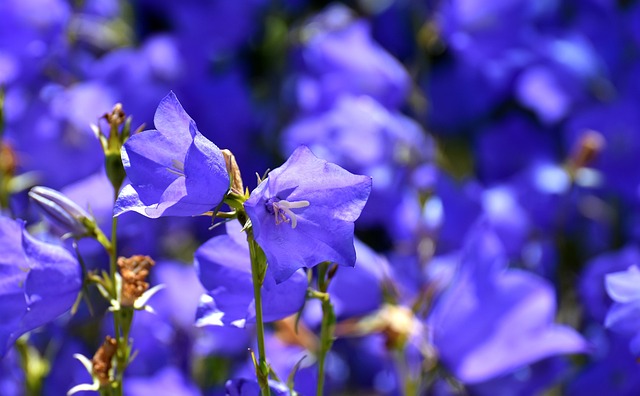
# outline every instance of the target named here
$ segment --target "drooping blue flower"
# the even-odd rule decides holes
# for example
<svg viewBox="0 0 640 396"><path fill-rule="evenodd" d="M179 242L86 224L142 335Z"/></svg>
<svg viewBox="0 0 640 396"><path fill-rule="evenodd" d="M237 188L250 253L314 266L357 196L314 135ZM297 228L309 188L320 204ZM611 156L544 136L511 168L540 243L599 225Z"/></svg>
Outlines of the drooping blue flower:
<svg viewBox="0 0 640 396"><path fill-rule="evenodd" d="M586 352L587 345L584 339L573 329L553 323L556 307L553 287L544 279L526 271L504 268L507 262L505 253L498 239L485 225L481 224L473 230L465 246L458 276L438 302L430 318L433 331L433 340L443 364L463 383L475 384L506 375L528 365L556 355Z"/></svg>
<svg viewBox="0 0 640 396"><path fill-rule="evenodd" d="M36 240L26 232L23 222L0 216L0 316L2 320L0 324L0 357L23 334L51 321L71 308L82 284L80 267L77 261L66 249Z"/></svg>
<svg viewBox="0 0 640 396"><path fill-rule="evenodd" d="M214 208L222 201L229 187L229 178L221 150L198 131L195 123L184 110L175 95L171 92L160 103L154 117L155 130L144 131L129 138L123 147L122 158L124 166L131 183L122 189L114 210L115 215L130 211L134 211L151 218L163 216L192 216L201 214Z"/></svg>
<svg viewBox="0 0 640 396"><path fill-rule="evenodd" d="M211 325L244 327L245 323L255 321L255 313L250 254L247 242L238 222L227 223L227 234L212 238L198 249L195 254L195 263L200 281L207 290L207 294L202 295L196 316L196 325L202 326ZM294 273L281 283L276 284L271 266L269 264L261 290L264 322L270 322L284 318L297 312L304 304L308 282L306 274L301 270Z"/></svg>
<svg viewBox="0 0 640 396"><path fill-rule="evenodd" d="M271 270L277 283L287 280L297 269L304 267L310 268L324 261L331 261L341 265L354 266L356 257L353 238L354 223L362 211L371 191L371 177L354 175L340 167L318 158L305 146L298 147L282 166L272 171L269 175L251 194L244 206L251 220L255 239L265 253Z"/></svg>

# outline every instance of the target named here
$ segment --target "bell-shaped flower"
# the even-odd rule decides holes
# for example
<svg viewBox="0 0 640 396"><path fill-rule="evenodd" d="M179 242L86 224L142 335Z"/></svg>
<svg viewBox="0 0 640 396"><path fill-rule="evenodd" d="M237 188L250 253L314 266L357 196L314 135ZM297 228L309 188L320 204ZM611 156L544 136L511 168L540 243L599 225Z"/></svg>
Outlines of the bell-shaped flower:
<svg viewBox="0 0 640 396"><path fill-rule="evenodd" d="M82 283L80 266L74 256L64 248L38 241L26 232L23 222L0 216L0 319L0 355L1 357L19 336L51 321L72 307Z"/></svg>
<svg viewBox="0 0 640 396"><path fill-rule="evenodd" d="M155 130L148 130L131 136L124 145L121 153L125 170L130 181L121 191L114 209L115 216L132 210L150 218L164 216L189 216L198 215L213 209L221 202L229 188L230 180L227 172L224 158L219 148L201 134L198 130L195 123L185 111L174 94L170 92L159 104L154 117Z"/></svg>
<svg viewBox="0 0 640 396"><path fill-rule="evenodd" d="M246 323L255 321L255 310L250 255L248 244L238 222L227 223L227 235L216 236L205 243L195 252L195 263L199 278L208 293L202 295L196 315L196 325L201 326L213 325L243 327ZM284 318L297 312L304 305L308 282L306 274L301 270L296 272L282 283L276 284L269 265L261 290L264 322L270 322Z"/></svg>
<svg viewBox="0 0 640 396"><path fill-rule="evenodd" d="M268 178L258 185L244 204L245 209L251 220L255 239L265 253L271 270L277 283L284 281L298 269L303 267L310 268L324 261L329 261L348 266L354 266L356 258L354 243L354 223L364 208L371 191L371 177L355 175L336 165L318 158L304 145L294 151L285 164L269 173Z"/></svg>
<svg viewBox="0 0 640 396"><path fill-rule="evenodd" d="M543 278L522 270L505 268L507 261L504 249L495 235L484 223L473 230L464 247L457 276L435 306L430 319L434 342L442 363L464 384L475 384L499 377L550 357L565 354L587 352L587 343L573 328L553 323L556 311L556 300L552 285Z"/></svg>

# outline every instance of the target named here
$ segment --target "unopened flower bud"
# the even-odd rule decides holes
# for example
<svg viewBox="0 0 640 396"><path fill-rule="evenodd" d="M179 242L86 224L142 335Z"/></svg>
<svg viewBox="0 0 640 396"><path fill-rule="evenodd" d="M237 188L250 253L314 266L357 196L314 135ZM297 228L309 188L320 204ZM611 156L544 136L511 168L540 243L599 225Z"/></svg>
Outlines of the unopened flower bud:
<svg viewBox="0 0 640 396"><path fill-rule="evenodd" d="M240 170L236 161L235 157L230 150L226 149L221 150L224 157L226 166L231 182L231 190L235 193L239 195L243 195L243 191L244 189Z"/></svg>
<svg viewBox="0 0 640 396"><path fill-rule="evenodd" d="M53 189L41 186L36 186L31 189L28 195L42 211L47 219L56 227L74 237L78 237L94 235L96 228L95 222L87 212L70 199L58 191Z"/></svg>
<svg viewBox="0 0 640 396"><path fill-rule="evenodd" d="M126 116L121 104L117 103L111 112L104 114L102 118L109 124L109 131L108 136L104 134L98 125L92 125L93 130L99 140L105 155L105 167L107 175L112 185L117 191L120 188L126 175L121 158L121 150L124 143L131 136L131 118Z"/></svg>

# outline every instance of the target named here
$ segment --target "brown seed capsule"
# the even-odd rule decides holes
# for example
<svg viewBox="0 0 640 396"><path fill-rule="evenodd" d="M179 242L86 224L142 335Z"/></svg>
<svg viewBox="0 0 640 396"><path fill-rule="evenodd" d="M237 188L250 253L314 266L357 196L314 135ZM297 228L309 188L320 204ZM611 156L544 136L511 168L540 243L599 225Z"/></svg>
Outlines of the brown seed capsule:
<svg viewBox="0 0 640 396"><path fill-rule="evenodd" d="M112 366L112 359L117 349L117 343L115 339L106 335L105 340L98 350L97 350L92 359L92 368L94 377L98 379L101 386L105 386L110 383L109 376L109 372Z"/></svg>
<svg viewBox="0 0 640 396"><path fill-rule="evenodd" d="M122 277L121 305L129 307L133 306L136 299L138 299L144 292L148 290L149 285L146 281L150 268L156 263L148 256L136 255L129 258L121 257L118 259L117 264L120 269L120 273Z"/></svg>

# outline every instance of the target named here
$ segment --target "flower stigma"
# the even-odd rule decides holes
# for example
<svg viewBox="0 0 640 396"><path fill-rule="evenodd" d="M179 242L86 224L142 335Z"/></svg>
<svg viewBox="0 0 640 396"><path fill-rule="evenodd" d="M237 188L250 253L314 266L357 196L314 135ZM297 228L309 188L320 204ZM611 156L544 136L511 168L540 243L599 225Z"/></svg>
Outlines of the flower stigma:
<svg viewBox="0 0 640 396"><path fill-rule="evenodd" d="M184 171L184 163L178 160L173 159L172 162L172 167L167 167L168 171L179 176L185 176Z"/></svg>
<svg viewBox="0 0 640 396"><path fill-rule="evenodd" d="M310 205L309 201L304 200L291 202L284 200L279 200L274 197L268 200L265 205L268 212L274 215L276 224L277 225L281 223L291 223L291 228L294 229L297 225L297 219L296 214L291 210L294 209L303 208Z"/></svg>

